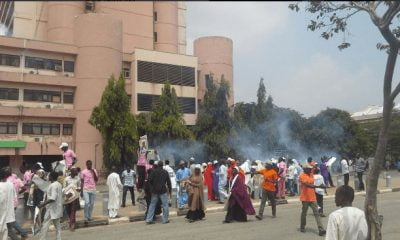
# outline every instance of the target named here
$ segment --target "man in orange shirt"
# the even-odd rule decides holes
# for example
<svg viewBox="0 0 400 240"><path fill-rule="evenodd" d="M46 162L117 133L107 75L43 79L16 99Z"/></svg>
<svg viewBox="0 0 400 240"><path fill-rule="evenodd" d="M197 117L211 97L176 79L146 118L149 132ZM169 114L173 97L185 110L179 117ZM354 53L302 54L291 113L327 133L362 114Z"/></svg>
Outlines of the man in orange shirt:
<svg viewBox="0 0 400 240"><path fill-rule="evenodd" d="M326 233L321 221L316 201L315 188L326 188L323 185L319 186L314 186L314 178L312 172L313 167L311 165L307 165L304 167L304 171L299 177L299 181L301 185L300 201L302 202L301 222L300 231L305 232L306 219L308 208L311 207L313 211L318 226L319 234L320 236L324 236Z"/></svg>
<svg viewBox="0 0 400 240"><path fill-rule="evenodd" d="M254 173L263 175L264 179L263 187L263 191L262 198L259 210L259 214L255 216L258 220L262 220L265 206L267 199L271 201L272 213L272 217L275 218L276 216L276 206L275 195L276 189L275 184L276 184L278 180L278 176L277 172L273 169L272 162L268 160L265 164L265 169L263 169Z"/></svg>

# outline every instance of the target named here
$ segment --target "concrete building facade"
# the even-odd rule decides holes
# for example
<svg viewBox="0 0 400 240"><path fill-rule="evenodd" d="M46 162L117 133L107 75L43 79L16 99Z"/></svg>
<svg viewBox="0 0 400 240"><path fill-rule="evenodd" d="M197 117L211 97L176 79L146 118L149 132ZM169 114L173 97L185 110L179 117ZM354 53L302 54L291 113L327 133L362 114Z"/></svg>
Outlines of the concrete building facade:
<svg viewBox="0 0 400 240"><path fill-rule="evenodd" d="M30 163L41 161L48 166L52 161L61 160L61 152L58 147L61 142L68 142L78 157L78 166L83 167L86 160L91 159L97 169L102 168L102 140L98 131L87 122L94 107L99 104L102 93L111 75L117 76L121 73L125 75L127 93L131 99L131 109L133 114L151 111L152 103L157 100L165 83L169 80L176 91L186 124L195 125L198 109L198 105L205 93L205 79L212 73L218 82L222 73L232 88L228 104L233 105L233 70L232 57L233 47L232 40L224 37L203 37L194 41L194 56L186 55L186 7L184 2L153 2L75 1L27 2L7 1L0 4L0 166L9 165L17 169L23 161Z"/></svg>

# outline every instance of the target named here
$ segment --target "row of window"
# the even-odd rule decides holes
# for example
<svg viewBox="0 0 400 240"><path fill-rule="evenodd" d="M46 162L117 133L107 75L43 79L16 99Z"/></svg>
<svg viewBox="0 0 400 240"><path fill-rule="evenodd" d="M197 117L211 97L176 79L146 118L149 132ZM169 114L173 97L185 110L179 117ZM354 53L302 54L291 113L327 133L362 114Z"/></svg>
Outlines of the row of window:
<svg viewBox="0 0 400 240"><path fill-rule="evenodd" d="M22 134L37 135L60 135L60 130L61 124L36 123L23 123L22 132ZM18 130L18 123L14 122L0 122L0 134L17 134ZM73 131L73 124L63 124L62 127L62 134L65 135L72 135Z"/></svg>
<svg viewBox="0 0 400 240"><path fill-rule="evenodd" d="M45 58L35 57L26 56L25 59L25 67L28 68L41 69L46 70L61 71L74 73L74 61L64 61L56 59L49 59ZM16 67L20 67L21 57L22 56L16 55L4 54L0 54L0 65Z"/></svg>
<svg viewBox="0 0 400 240"><path fill-rule="evenodd" d="M138 70L138 81L155 83L164 84L168 81L173 85L190 86L195 87L195 68L191 67L175 65L171 64L166 64L143 61L139 61L137 66Z"/></svg>
<svg viewBox="0 0 400 240"><path fill-rule="evenodd" d="M63 96L63 103L68 103L72 104L74 100L74 93L72 92L65 92L61 93L61 91L34 90L30 89L24 89L24 101L47 102L62 103L61 99L62 100L61 96ZM15 88L0 88L0 99L3 100L18 100L19 98L19 89Z"/></svg>
<svg viewBox="0 0 400 240"><path fill-rule="evenodd" d="M137 102L138 111L152 111L155 104L157 104L159 101L160 96L158 95L142 94L138 94L138 104ZM182 112L182 113L189 114L195 114L196 112L196 107L195 98L183 97L178 97L178 103Z"/></svg>

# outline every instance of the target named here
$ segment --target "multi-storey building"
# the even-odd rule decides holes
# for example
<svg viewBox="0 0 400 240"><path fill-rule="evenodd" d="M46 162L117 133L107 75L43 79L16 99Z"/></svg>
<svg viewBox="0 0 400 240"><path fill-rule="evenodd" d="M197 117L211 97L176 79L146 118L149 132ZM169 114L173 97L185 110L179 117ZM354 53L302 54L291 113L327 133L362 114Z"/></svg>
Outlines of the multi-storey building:
<svg viewBox="0 0 400 240"><path fill-rule="evenodd" d="M199 102L205 94L205 81L212 73L217 82L222 74L231 86L229 104L233 105L233 84L232 41L224 37L204 37L194 40L194 56L186 55L186 23L185 19L186 7L184 2L124 2L104 1L38 2L5 1L0 4L0 165L10 165L17 169L23 161L30 163L41 160L47 166L51 161L60 160L61 152L58 147L61 142L68 142L78 155L78 165L83 168L85 160L92 159L96 168L102 168L101 136L98 131L87 122L94 106L99 103L103 91L111 75L118 77L121 72L125 75L127 92L131 99L131 111L135 114L151 110L152 103L159 97L164 83L169 80L176 91L186 124L191 125L195 124Z"/></svg>

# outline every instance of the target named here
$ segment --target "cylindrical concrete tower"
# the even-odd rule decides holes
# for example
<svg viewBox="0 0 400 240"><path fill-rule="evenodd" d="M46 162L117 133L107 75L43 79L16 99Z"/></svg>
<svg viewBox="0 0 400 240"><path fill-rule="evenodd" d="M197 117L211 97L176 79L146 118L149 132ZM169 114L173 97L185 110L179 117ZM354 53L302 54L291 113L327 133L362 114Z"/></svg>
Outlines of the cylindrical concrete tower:
<svg viewBox="0 0 400 240"><path fill-rule="evenodd" d="M74 43L74 23L75 17L79 15L84 13L84 1L70 1L66 2L48 1L47 4L48 17L47 30L47 40L53 42L58 42L72 44Z"/></svg>
<svg viewBox="0 0 400 240"><path fill-rule="evenodd" d="M178 47L179 43L178 38L178 2L162 1L154 1L154 10L157 15L157 19L154 23L154 31L158 37L154 41L155 50L160 51L174 53L178 53Z"/></svg>
<svg viewBox="0 0 400 240"><path fill-rule="evenodd" d="M79 166L83 167L86 160L92 160L94 165L98 170L103 166L101 145L102 139L100 133L92 126L88 122L91 114L94 107L100 103L101 97L111 75L114 74L115 78L118 78L122 67L122 22L120 19L108 14L92 13L79 15L75 21L75 43L78 48L78 53L75 66L75 76L77 79L77 90L75 94L76 128L76 150Z"/></svg>
<svg viewBox="0 0 400 240"><path fill-rule="evenodd" d="M200 72L198 91L198 95L200 99L203 99L206 89L205 74L213 74L214 82L219 83L223 74L225 79L228 83L230 88L230 96L228 100L229 107L234 104L233 86L233 43L231 39L225 37L214 36L210 37L203 37L199 38L194 41L194 56L198 57L199 68Z"/></svg>

